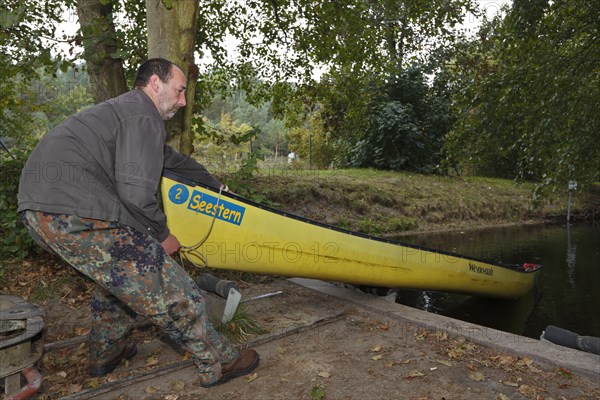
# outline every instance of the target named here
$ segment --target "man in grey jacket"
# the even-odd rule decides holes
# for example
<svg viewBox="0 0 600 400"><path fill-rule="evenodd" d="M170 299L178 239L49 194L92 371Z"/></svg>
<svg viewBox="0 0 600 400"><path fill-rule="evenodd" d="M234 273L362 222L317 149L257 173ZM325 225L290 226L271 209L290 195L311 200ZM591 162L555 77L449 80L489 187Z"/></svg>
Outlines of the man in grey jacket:
<svg viewBox="0 0 600 400"><path fill-rule="evenodd" d="M170 256L180 248L179 240L168 230L165 215L159 207L157 196L162 170L169 169L192 180L218 188L224 187L202 165L166 146L167 133L163 124L185 105L186 76L179 67L166 59L150 59L139 67L134 90L90 108L70 117L47 134L34 149L22 171L18 196L19 210L25 225L36 242L46 249L56 254L96 283L92 299L92 327L90 335L89 375L102 376L113 371L123 360L133 358L137 351L135 344L125 340L136 313L149 318L175 341L192 354L198 369L201 386L209 387L251 372L259 363L258 353L250 349L239 352L207 321L204 302L194 281Z"/></svg>

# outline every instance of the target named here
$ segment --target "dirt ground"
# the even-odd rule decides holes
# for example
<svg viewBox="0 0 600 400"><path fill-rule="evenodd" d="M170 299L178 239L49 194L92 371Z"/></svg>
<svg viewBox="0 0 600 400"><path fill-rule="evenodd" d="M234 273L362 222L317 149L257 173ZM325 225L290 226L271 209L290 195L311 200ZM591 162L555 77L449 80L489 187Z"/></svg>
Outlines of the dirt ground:
<svg viewBox="0 0 600 400"><path fill-rule="evenodd" d="M39 302L45 313L46 332L44 341L49 348L37 366L44 378L43 385L36 397L40 399L105 399L188 400L202 398L225 399L342 399L487 400L525 399L584 400L600 399L600 384L561 367L558 359L556 366L544 366L515 354L503 353L469 342L463 337L453 337L442 331L424 329L405 319L383 312L379 313L312 290L280 278L267 278L239 284L244 300L266 293L272 296L242 303L247 312L255 318L266 333L256 335L248 334L241 346L255 346L261 357L261 363L253 374L235 379L223 385L208 389L200 388L189 355L178 353L161 339L161 334L155 327L143 325L130 334L138 344L138 354L132 361L122 365L105 378L86 377L87 351L85 340L89 324L88 286L75 287L58 300ZM9 273L1 286L4 294L27 294L28 282L22 278L14 283ZM56 343L69 345L58 349Z"/></svg>

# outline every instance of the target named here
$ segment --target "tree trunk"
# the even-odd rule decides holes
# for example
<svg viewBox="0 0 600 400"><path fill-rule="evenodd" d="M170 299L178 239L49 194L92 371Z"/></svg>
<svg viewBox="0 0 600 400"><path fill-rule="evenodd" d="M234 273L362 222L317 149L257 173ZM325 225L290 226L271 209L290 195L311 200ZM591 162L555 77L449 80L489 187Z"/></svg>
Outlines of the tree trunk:
<svg viewBox="0 0 600 400"><path fill-rule="evenodd" d="M111 1L104 5L99 0L77 0L77 9L84 50L84 56L95 102L99 103L124 93L128 90L121 59L114 56L118 48L117 44L113 19L113 9Z"/></svg>
<svg viewBox="0 0 600 400"><path fill-rule="evenodd" d="M194 62L194 47L199 9L197 0L188 1L146 0L148 43L148 58L161 57L168 59L181 67L187 77L186 108L175 115L167 124L167 130L170 135L170 144L184 154L191 154L193 150L191 123L194 109L196 80L198 75L198 68Z"/></svg>

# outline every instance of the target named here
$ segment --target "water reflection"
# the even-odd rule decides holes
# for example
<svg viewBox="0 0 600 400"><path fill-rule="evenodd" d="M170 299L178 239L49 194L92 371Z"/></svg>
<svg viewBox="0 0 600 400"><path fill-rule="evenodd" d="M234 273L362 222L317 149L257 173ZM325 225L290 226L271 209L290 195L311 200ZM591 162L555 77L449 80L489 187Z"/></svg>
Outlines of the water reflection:
<svg viewBox="0 0 600 400"><path fill-rule="evenodd" d="M571 287L575 288L574 275L574 271L576 263L576 245L573 244L571 238L571 224L567 222L567 254L566 258L567 266L567 273L569 277L569 282Z"/></svg>
<svg viewBox="0 0 600 400"><path fill-rule="evenodd" d="M398 292L397 302L414 307L501 330L531 337L538 338L547 325L555 325L587 336L600 336L600 320L598 311L600 307L600 225L577 224L576 225L528 226L489 229L459 233L429 234L398 238L402 242L458 253L464 255L506 263L534 262L544 264L536 289L519 299L511 300L490 299L453 294L426 291L402 290Z"/></svg>

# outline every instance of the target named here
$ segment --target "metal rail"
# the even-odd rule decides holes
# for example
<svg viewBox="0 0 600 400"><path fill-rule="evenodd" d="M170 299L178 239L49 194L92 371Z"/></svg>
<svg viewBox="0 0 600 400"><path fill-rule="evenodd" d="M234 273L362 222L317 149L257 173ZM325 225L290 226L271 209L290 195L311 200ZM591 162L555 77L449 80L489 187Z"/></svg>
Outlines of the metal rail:
<svg viewBox="0 0 600 400"><path fill-rule="evenodd" d="M63 397L59 400L81 400L93 398L128 386L165 375L195 365L191 359L173 363L153 370L133 375L126 378L108 383L95 388L86 390L66 397ZM287 329L276 334L268 334L244 344L242 347L254 347L286 337L315 329L322 326L337 322L345 317L345 313L340 313L335 315L323 318L309 324L299 326Z"/></svg>

